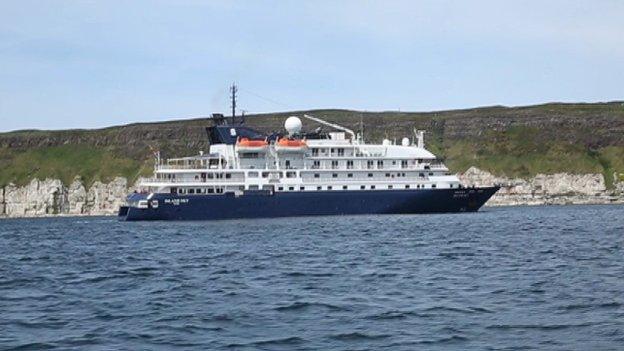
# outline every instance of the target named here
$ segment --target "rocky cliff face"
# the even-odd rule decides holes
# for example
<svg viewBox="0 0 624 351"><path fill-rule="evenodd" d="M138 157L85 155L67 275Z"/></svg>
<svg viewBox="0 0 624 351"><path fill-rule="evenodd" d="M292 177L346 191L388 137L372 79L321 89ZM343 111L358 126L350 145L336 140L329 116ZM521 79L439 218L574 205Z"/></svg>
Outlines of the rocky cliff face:
<svg viewBox="0 0 624 351"><path fill-rule="evenodd" d="M464 173L459 176L463 184L469 186L489 186L497 184L502 186L498 193L489 200L487 204L491 206L559 204L591 204L624 203L624 184L616 183L615 190L606 190L603 174L588 174L578 175L563 173L549 175L539 174L530 180L498 177L472 166Z"/></svg>
<svg viewBox="0 0 624 351"><path fill-rule="evenodd" d="M58 179L33 180L22 188L12 184L0 189L0 216L9 217L35 217L55 215L114 215L125 200L126 195L134 189L125 178L118 177L108 183L96 182L87 189L78 177L67 187ZM564 173L548 175L540 174L530 180L497 177L488 172L472 167L459 176L463 183L468 186L488 186L499 184L503 188L486 204L490 206L561 204L591 204L624 203L624 182L616 183L615 190L606 190L603 174L594 174L576 175Z"/></svg>
<svg viewBox="0 0 624 351"><path fill-rule="evenodd" d="M119 177L108 183L96 182L87 190L78 177L67 187L59 179L48 179L42 180L34 179L27 185L20 187L11 184L3 188L0 209L2 215L8 217L33 217L53 215L113 215L124 202L129 189L125 178Z"/></svg>

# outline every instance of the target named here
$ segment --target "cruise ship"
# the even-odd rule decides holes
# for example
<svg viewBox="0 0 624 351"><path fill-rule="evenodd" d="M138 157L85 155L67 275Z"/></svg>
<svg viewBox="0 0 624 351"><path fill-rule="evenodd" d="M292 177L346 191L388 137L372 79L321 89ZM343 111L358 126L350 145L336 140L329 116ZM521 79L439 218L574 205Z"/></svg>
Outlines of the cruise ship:
<svg viewBox="0 0 624 351"><path fill-rule="evenodd" d="M119 209L119 218L130 221L145 220L211 220L297 216L352 215L373 214L410 214L478 211L500 187L464 187L453 173L424 146L424 131L414 131L412 138L404 138L398 143L386 139L380 144L365 143L361 134L344 127L307 114L288 117L284 125L285 131L267 135L246 126L241 122L216 113L212 119L213 126L206 128L210 144L208 152L186 157L162 160L157 155L153 177L141 181L136 192L128 196L126 205ZM322 125L332 131L324 132L319 128L312 132L303 132L303 121Z"/></svg>

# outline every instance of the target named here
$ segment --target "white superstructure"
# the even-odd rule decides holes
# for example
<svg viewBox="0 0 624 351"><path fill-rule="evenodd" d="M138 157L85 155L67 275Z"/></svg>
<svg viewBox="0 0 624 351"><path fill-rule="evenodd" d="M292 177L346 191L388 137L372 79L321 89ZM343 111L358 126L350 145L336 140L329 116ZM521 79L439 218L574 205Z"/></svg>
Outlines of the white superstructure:
<svg viewBox="0 0 624 351"><path fill-rule="evenodd" d="M413 139L405 138L397 144L386 140L381 144L367 144L351 130L305 114L304 117L329 126L340 131L328 133L328 138L308 139L299 136L302 124L298 117L290 117L285 124L289 136L272 140L264 139L252 140L236 136L236 127L229 130L237 140L235 144L221 143L211 145L208 153L189 157L169 159L163 162L158 158L153 178L143 180L139 186L142 191L152 193L173 193L186 195L231 193L238 194L251 190L266 190L272 192L356 191L369 190L439 189L460 188L459 178L450 174L446 166L437 160L435 155L424 148L423 133L419 131Z"/></svg>

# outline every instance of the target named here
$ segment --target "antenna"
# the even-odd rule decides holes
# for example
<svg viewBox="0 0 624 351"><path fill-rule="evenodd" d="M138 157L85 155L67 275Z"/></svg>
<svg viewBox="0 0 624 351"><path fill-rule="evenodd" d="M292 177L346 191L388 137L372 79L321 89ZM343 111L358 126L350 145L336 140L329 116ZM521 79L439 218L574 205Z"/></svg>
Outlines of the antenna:
<svg viewBox="0 0 624 351"><path fill-rule="evenodd" d="M236 107L236 95L238 91L238 87L237 87L236 83L232 83L232 84L230 88L231 97L232 119L232 123L235 123Z"/></svg>

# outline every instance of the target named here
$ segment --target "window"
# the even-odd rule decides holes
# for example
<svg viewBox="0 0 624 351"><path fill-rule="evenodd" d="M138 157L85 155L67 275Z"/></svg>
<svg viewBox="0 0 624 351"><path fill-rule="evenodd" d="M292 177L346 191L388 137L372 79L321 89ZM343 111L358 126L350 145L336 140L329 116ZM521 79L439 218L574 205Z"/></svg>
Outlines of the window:
<svg viewBox="0 0 624 351"><path fill-rule="evenodd" d="M248 175L248 177L253 178L257 178L259 174L257 173L259 172L249 172Z"/></svg>
<svg viewBox="0 0 624 351"><path fill-rule="evenodd" d="M284 188L281 186L279 187L278 188L279 191L283 191Z"/></svg>
<svg viewBox="0 0 624 351"><path fill-rule="evenodd" d="M371 190L374 190L376 188L375 185L371 185L370 189L371 187Z"/></svg>
<svg viewBox="0 0 624 351"><path fill-rule="evenodd" d="M288 170L291 166L291 164L290 160L285 160L285 166Z"/></svg>
<svg viewBox="0 0 624 351"><path fill-rule="evenodd" d="M368 177L373 177L373 173L368 173Z"/></svg>
<svg viewBox="0 0 624 351"><path fill-rule="evenodd" d="M337 173L333 173L332 176L333 178L337 178L338 176L338 174Z"/></svg>
<svg viewBox="0 0 624 351"><path fill-rule="evenodd" d="M207 176L208 179L213 179L214 178L214 174L212 173L208 173Z"/></svg>
<svg viewBox="0 0 624 351"><path fill-rule="evenodd" d="M378 160L377 163L377 168L379 169L383 169L383 160Z"/></svg>
<svg viewBox="0 0 624 351"><path fill-rule="evenodd" d="M188 189L188 194L194 194L195 193L195 189L191 188L192 189Z"/></svg>
<svg viewBox="0 0 624 351"><path fill-rule="evenodd" d="M303 187L302 185L300 188L300 191L304 191L305 189L304 185Z"/></svg>
<svg viewBox="0 0 624 351"><path fill-rule="evenodd" d="M392 185L388 185L388 189L393 189L393 186Z"/></svg>
<svg viewBox="0 0 624 351"><path fill-rule="evenodd" d="M315 148L313 148L312 151L312 155L313 157L318 156L319 152L319 149Z"/></svg>
<svg viewBox="0 0 624 351"><path fill-rule="evenodd" d="M402 160L401 163L401 168L407 168L408 166L408 161L406 160Z"/></svg>
<svg viewBox="0 0 624 351"><path fill-rule="evenodd" d="M289 178L295 178L296 176L296 172L290 171L291 172L286 172L286 177Z"/></svg>
<svg viewBox="0 0 624 351"><path fill-rule="evenodd" d="M230 179L232 175L230 173L226 173L225 176L226 179Z"/></svg>
<svg viewBox="0 0 624 351"><path fill-rule="evenodd" d="M433 176L433 172L429 172L429 176Z"/></svg>
<svg viewBox="0 0 624 351"><path fill-rule="evenodd" d="M332 190L333 189L332 186L328 186L327 189L328 190Z"/></svg>
<svg viewBox="0 0 624 351"><path fill-rule="evenodd" d="M290 191L294 191L295 188L293 187L289 187L288 190Z"/></svg>
<svg viewBox="0 0 624 351"><path fill-rule="evenodd" d="M338 156L344 156L344 149L340 148L338 149L337 150Z"/></svg>
<svg viewBox="0 0 624 351"><path fill-rule="evenodd" d="M364 190L365 188L364 184L363 186L362 184L360 187L361 190Z"/></svg>
<svg viewBox="0 0 624 351"><path fill-rule="evenodd" d="M314 174L314 178L320 178L320 174L316 173Z"/></svg>
<svg viewBox="0 0 624 351"><path fill-rule="evenodd" d="M438 186L436 184L432 184L431 187L431 188L435 188Z"/></svg>
<svg viewBox="0 0 624 351"><path fill-rule="evenodd" d="M347 190L348 187L345 185L343 186L342 187L343 190Z"/></svg>
<svg viewBox="0 0 624 351"><path fill-rule="evenodd" d="M219 193L223 193L223 188L218 187L220 188L216 188L216 192Z"/></svg>
<svg viewBox="0 0 624 351"><path fill-rule="evenodd" d="M314 169L316 169L320 168L320 161L316 160L314 162L313 160L313 164L312 168Z"/></svg>
<svg viewBox="0 0 624 351"><path fill-rule="evenodd" d="M390 177L392 175L390 173L386 173L385 175L386 177Z"/></svg>
<svg viewBox="0 0 624 351"><path fill-rule="evenodd" d="M353 169L353 164L354 166L353 160L348 160L347 163L347 169Z"/></svg>
<svg viewBox="0 0 624 351"><path fill-rule="evenodd" d="M419 173L419 177L424 178L425 177L424 173Z"/></svg>
<svg viewBox="0 0 624 351"><path fill-rule="evenodd" d="M410 185L405 185L405 188L408 189L410 188Z"/></svg>
<svg viewBox="0 0 624 351"><path fill-rule="evenodd" d="M319 191L323 189L322 188L321 186L317 186L317 190Z"/></svg>
<svg viewBox="0 0 624 351"><path fill-rule="evenodd" d="M368 169L372 169L374 164L373 160L368 160L367 163L367 167Z"/></svg>
<svg viewBox="0 0 624 351"><path fill-rule="evenodd" d="M337 169L338 167L338 162L337 160L333 160L332 162L331 160L331 165L332 169Z"/></svg>
<svg viewBox="0 0 624 351"><path fill-rule="evenodd" d="M197 194L201 194L202 193L202 189L198 188L197 187L196 192Z"/></svg>
<svg viewBox="0 0 624 351"><path fill-rule="evenodd" d="M347 176L349 178L353 178L353 173L348 173Z"/></svg>
<svg viewBox="0 0 624 351"><path fill-rule="evenodd" d="M211 194L214 193L214 188L208 188L207 191L207 193Z"/></svg>
<svg viewBox="0 0 624 351"><path fill-rule="evenodd" d="M267 178L269 176L269 172L262 172L262 178Z"/></svg>

